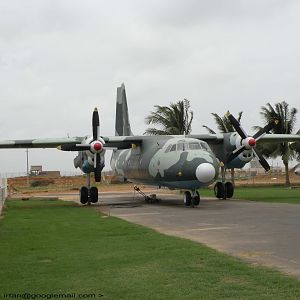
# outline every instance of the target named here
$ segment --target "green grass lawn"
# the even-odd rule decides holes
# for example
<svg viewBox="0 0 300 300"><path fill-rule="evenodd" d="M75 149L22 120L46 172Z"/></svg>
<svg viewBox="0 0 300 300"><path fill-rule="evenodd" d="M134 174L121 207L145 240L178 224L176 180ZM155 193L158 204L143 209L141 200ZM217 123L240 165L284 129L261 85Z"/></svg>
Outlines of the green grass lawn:
<svg viewBox="0 0 300 300"><path fill-rule="evenodd" d="M36 293L41 294L62 293L91 294L85 299L96 299L103 295L103 299L300 299L300 282L273 270L261 267L255 267L191 241L163 235L149 229L112 217L106 217L98 213L95 209L57 200L40 199L27 201L15 200L7 201L4 216L0 221L0 297L4 298L4 293Z"/></svg>
<svg viewBox="0 0 300 300"><path fill-rule="evenodd" d="M286 203L295 204L300 204L300 188L292 188L294 189L283 187L236 187L235 190L233 199L240 199L257 201L268 202ZM201 196L214 197L214 191L209 189L201 189L200 192Z"/></svg>

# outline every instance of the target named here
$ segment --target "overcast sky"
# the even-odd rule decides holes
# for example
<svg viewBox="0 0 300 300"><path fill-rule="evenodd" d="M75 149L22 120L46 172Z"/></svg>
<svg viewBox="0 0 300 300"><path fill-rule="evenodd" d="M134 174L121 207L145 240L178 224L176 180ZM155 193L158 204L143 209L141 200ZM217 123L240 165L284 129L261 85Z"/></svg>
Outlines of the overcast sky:
<svg viewBox="0 0 300 300"><path fill-rule="evenodd" d="M152 110L154 105L165 105L186 98L190 100L194 112L193 133L204 133L203 124L216 128L210 112L216 112L222 115L229 109L234 115L243 110L242 126L251 133L252 125L262 125L259 113L260 107L268 102L275 103L283 100L300 110L299 72L300 68L300 1L286 0L181 0L124 1L26 0L0 0L0 98L1 104L0 139L22 139L44 137L82 136L91 133L91 114L95 106L100 107L101 131L102 135L114 135L116 87L125 82L132 130L136 134L142 134L145 129L144 118ZM45 169L73 170L73 153L64 153L57 150L42 150L30 150L30 164L42 164ZM26 171L25 150L0 151L0 173ZM300 129L300 113L296 127Z"/></svg>

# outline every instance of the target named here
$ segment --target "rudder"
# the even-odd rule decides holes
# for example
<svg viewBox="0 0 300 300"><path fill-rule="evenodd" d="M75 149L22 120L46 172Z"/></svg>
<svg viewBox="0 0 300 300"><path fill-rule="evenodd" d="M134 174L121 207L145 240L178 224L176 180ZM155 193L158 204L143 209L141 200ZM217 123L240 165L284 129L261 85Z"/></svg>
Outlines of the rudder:
<svg viewBox="0 0 300 300"><path fill-rule="evenodd" d="M117 88L117 92L116 111L115 132L116 137L117 136L131 136L134 134L132 134L130 125L128 109L127 102L125 87L125 84L124 86L123 82L121 86Z"/></svg>

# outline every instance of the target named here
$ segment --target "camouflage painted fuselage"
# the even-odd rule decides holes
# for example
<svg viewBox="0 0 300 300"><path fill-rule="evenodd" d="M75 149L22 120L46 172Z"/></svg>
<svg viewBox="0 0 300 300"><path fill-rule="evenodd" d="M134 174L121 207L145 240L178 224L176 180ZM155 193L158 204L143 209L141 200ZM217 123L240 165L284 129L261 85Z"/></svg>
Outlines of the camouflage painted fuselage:
<svg viewBox="0 0 300 300"><path fill-rule="evenodd" d="M218 177L219 169L219 162L206 143L192 138L187 138L167 136L152 136L144 137L140 145L135 145L130 149L118 150L114 150L111 161L111 165L112 169L116 175L132 182L136 182L159 186L163 186L171 188L186 189L192 190L209 185ZM209 164L213 166L215 175L212 179L207 182L200 182L196 175L196 168L202 164Z"/></svg>

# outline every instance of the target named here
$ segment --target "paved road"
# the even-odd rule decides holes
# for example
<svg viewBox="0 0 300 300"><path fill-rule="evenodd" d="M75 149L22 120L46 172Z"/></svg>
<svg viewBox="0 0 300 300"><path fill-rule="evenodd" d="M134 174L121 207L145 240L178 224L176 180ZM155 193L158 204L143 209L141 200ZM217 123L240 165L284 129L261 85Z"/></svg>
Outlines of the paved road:
<svg viewBox="0 0 300 300"><path fill-rule="evenodd" d="M144 225L166 234L182 237L206 244L211 247L251 262L274 267L286 273L294 275L300 279L300 205L260 203L256 202L203 199L199 207L193 209L184 207L181 198L175 195L162 195L162 201L157 204L145 204L141 197L133 200L132 195L124 193L118 194L106 193L101 195L102 201L99 207L105 213L139 224Z"/></svg>

